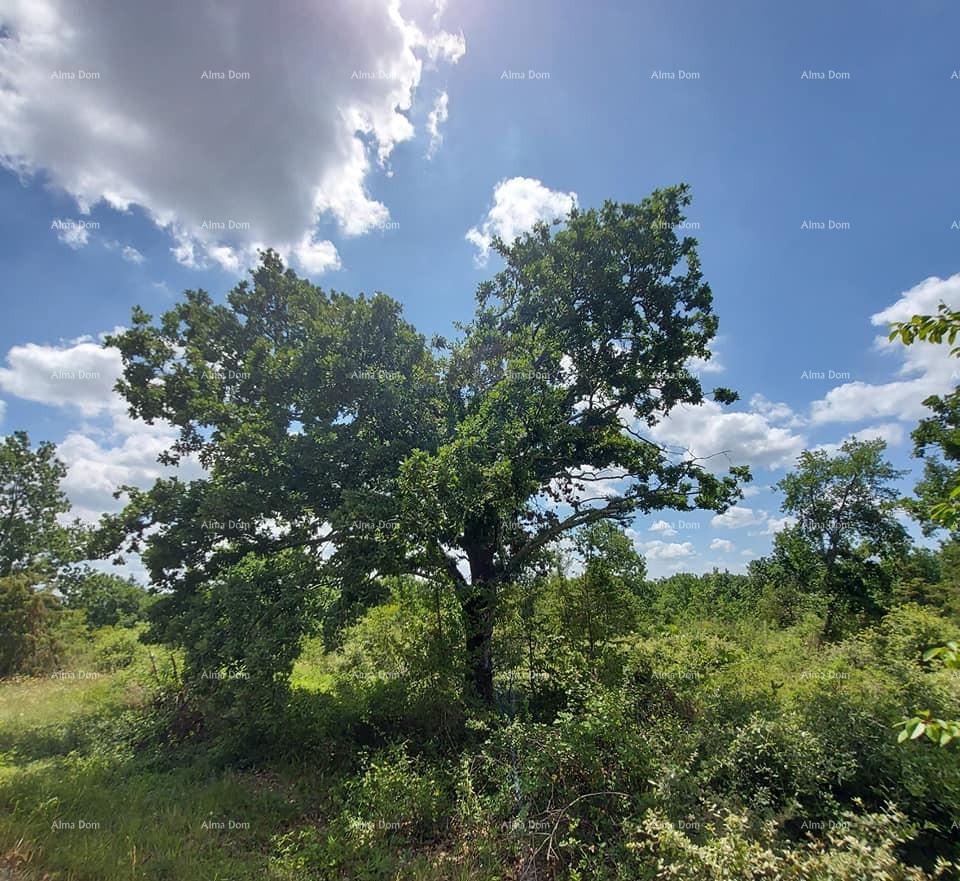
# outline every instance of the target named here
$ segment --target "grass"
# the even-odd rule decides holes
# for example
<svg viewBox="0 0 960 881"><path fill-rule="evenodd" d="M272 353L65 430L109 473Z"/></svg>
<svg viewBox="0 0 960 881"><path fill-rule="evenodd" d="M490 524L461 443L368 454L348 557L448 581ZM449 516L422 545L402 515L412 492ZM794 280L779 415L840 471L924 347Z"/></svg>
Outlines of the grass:
<svg viewBox="0 0 960 881"><path fill-rule="evenodd" d="M0 682L0 851L17 878L74 881L152 879L230 881L286 877L270 868L272 835L291 822L302 806L285 794L289 782L251 774L223 773L195 762L183 767L152 768L121 749L104 748L111 720L143 702L144 657L131 670L74 678L39 677Z"/></svg>
<svg viewBox="0 0 960 881"><path fill-rule="evenodd" d="M321 877L299 865L299 840L318 841L334 855L347 846L328 825L343 778L313 764L243 771L222 769L206 754L182 754L167 762L142 754L117 740L118 723L141 714L153 668L143 647L133 665L121 671L86 677L39 677L0 681L0 881L279 881L300 881ZM484 877L442 854L418 853L401 867L392 865L393 855L385 848L382 854L371 853L369 878L448 879ZM318 698L332 678L310 661L309 647L294 674L294 686L309 702ZM328 878L343 878L332 865Z"/></svg>

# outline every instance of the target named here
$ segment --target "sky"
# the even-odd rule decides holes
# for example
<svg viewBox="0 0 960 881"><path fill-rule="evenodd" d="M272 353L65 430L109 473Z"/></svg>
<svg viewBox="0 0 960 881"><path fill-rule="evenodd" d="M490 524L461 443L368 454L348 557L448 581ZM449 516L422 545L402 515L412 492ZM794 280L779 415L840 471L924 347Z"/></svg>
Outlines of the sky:
<svg viewBox="0 0 960 881"><path fill-rule="evenodd" d="M703 382L737 389L737 405L680 408L653 433L660 442L750 465L755 476L745 499L725 514L665 512L636 520L630 531L653 575L724 568L742 572L785 523L774 486L804 448L833 448L849 436L886 439L891 461L916 473L909 433L924 413L922 400L956 386L959 366L940 347L887 344L888 322L960 302L960 183L955 156L960 137L960 7L951 2L653 2L309 0L117 4L103 0L0 0L0 433L22 429L58 444L75 513L88 520L117 508L116 485L152 483L171 431L131 420L113 389L120 355L102 346L102 335L127 324L136 303L158 315L187 288L203 288L220 300L253 263L257 247L270 244L298 271L326 289L391 294L421 332L452 334L454 321L470 319L476 286L499 268L487 244L579 207L639 200L655 188L686 181L693 189L689 234L696 236L721 327Z"/></svg>

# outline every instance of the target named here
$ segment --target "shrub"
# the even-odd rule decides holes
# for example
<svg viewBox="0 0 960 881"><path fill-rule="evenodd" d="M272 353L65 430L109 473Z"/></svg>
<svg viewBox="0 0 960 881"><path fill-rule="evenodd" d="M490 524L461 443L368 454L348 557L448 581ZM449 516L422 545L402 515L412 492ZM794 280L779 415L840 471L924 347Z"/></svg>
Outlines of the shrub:
<svg viewBox="0 0 960 881"><path fill-rule="evenodd" d="M126 629L110 627L97 632L94 647L93 658L96 669L102 672L112 672L129 667L136 659L140 646L136 633Z"/></svg>
<svg viewBox="0 0 960 881"><path fill-rule="evenodd" d="M914 837L916 830L899 810L889 808L881 813L858 815L849 813L822 838L814 838L792 845L778 839L776 824L766 823L758 833L750 830L751 824L743 814L727 814L719 828L711 827L704 843L697 843L686 833L655 812L650 812L639 826L629 847L640 854L649 854L657 861L655 878L688 881L744 881L774 879L781 881L923 881L945 877L948 870L960 867L943 862L929 872L904 864L899 853L900 848Z"/></svg>
<svg viewBox="0 0 960 881"><path fill-rule="evenodd" d="M734 733L727 749L718 757L711 772L706 775L712 788L722 795L732 795L743 805L750 805L756 816L762 817L798 809L802 805L817 805L831 813L829 787L850 775L852 771L844 756L826 748L816 735L802 726L799 719L790 713L771 720L756 715L743 727Z"/></svg>

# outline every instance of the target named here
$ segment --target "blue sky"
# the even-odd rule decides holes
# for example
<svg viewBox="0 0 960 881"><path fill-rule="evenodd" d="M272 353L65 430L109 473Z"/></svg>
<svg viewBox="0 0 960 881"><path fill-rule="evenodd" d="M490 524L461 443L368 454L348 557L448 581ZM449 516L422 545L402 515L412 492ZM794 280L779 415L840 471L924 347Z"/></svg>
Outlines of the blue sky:
<svg viewBox="0 0 960 881"><path fill-rule="evenodd" d="M70 468L67 487L84 517L112 507L111 484L152 480L165 434L129 422L109 390L116 357L97 348L99 335L127 322L134 303L159 313L186 287L203 287L220 298L241 275L257 242L279 246L296 268L327 288L390 293L424 333L445 332L472 313L474 287L498 268L492 256L484 266L466 233L511 232L570 203L637 200L656 187L684 181L693 186L692 220L721 323L714 367L704 382L735 387L743 400L725 414L709 408L678 414L657 438L704 453L725 449L755 470L755 490L727 517L665 514L636 522L634 533L654 572L742 565L766 550L779 520L777 497L767 491L802 448L835 443L853 433L887 438L894 462L909 467L909 432L922 412L920 400L957 382L943 352L877 345L888 321L960 300L960 184L955 157L960 134L960 10L952 3L610 2L466 2L394 4L381 0L283 5L271 16L258 3L198 4L196 16L150 5L40 0L24 5L0 1L0 255L5 319L0 327L1 429L57 441ZM210 234L206 220L244 227ZM60 368L80 370L80 378L50 380ZM217 82L203 71L248 74Z"/></svg>

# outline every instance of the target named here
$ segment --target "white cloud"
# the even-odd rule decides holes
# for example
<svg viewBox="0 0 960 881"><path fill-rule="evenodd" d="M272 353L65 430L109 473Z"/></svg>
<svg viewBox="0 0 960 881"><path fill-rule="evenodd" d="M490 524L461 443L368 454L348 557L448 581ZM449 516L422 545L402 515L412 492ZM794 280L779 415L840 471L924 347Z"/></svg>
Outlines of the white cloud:
<svg viewBox="0 0 960 881"><path fill-rule="evenodd" d="M145 258L142 253L132 246L127 245L122 248L121 255L126 261L136 264L140 264L144 262Z"/></svg>
<svg viewBox="0 0 960 881"><path fill-rule="evenodd" d="M664 520L657 520L649 527L649 531L658 532L662 532L665 537L670 537L675 536L677 532L670 523Z"/></svg>
<svg viewBox="0 0 960 881"><path fill-rule="evenodd" d="M945 279L930 277L904 293L894 304L870 317L872 324L882 329L883 335L875 338L875 347L900 359L899 379L887 383L877 384L855 381L839 385L811 405L811 418L814 423L854 422L880 418L893 418L912 423L926 414L922 402L928 396L949 392L956 384L957 359L949 357L949 346L917 342L910 346L886 339L890 323L907 320L915 314L933 314L942 300L954 308L960 308L960 273Z"/></svg>
<svg viewBox="0 0 960 881"><path fill-rule="evenodd" d="M122 483L146 487L162 474L177 473L188 479L203 473L195 461L188 459L180 469L164 468L157 463L158 454L168 447L176 435L173 427L161 422L149 425L128 416L126 403L112 388L123 370L119 350L95 344L92 336L86 335L60 345L27 344L10 348L5 367L0 368L0 388L14 396L79 414L85 422L70 430L57 452L69 470L62 485L74 507L73 514L94 522L103 512L119 510L121 503L111 496Z"/></svg>
<svg viewBox="0 0 960 881"><path fill-rule="evenodd" d="M653 560L675 560L690 557L695 555L694 545L690 542L677 543L673 542L668 543L660 540L639 543L639 548L646 557Z"/></svg>
<svg viewBox="0 0 960 881"><path fill-rule="evenodd" d="M90 341L80 341L66 346L52 346L29 343L11 348L7 355L7 367L0 367L0 389L23 399L56 406L77 408L83 416L95 416L119 405L113 389L123 367L118 349L106 349Z"/></svg>
<svg viewBox="0 0 960 881"><path fill-rule="evenodd" d="M55 186L73 196L83 214L101 202L121 212L138 205L174 238L174 255L187 265L202 266L208 259L230 268L245 262L256 245L263 242L295 257L304 252L314 268L322 264L298 244L313 240L318 222L331 216L346 235L360 234L389 217L389 210L367 192L368 177L375 167L385 168L395 146L415 135L408 115L425 69L442 61L455 63L466 51L462 34L439 31L429 19L421 25L401 15L399 0L338 0L304 5L283 14L256 0L196 4L187 16L174 4L118 4L100 0L79 5L68 0L35 0L4 5L5 38L0 43L0 156L4 165L20 175L42 174ZM263 51L281 45L283 52Z"/></svg>
<svg viewBox="0 0 960 881"><path fill-rule="evenodd" d="M717 528L724 528L735 529L762 523L766 518L766 513L762 511L757 512L748 507L735 505L722 514L714 515L711 519L711 526Z"/></svg>
<svg viewBox="0 0 960 881"><path fill-rule="evenodd" d="M508 243L530 229L539 221L551 221L564 218L577 203L577 194L551 190L535 179L520 177L502 180L495 186L492 206L479 226L472 227L466 234L466 239L478 249L474 262L480 267L486 264L494 236L498 236Z"/></svg>
<svg viewBox="0 0 960 881"><path fill-rule="evenodd" d="M817 445L813 450L821 450L833 455L840 451L842 444L848 440L857 439L861 441L867 441L881 439L885 441L889 447L901 444L905 439L907 432L903 425L896 423L885 423L871 426L860 429L847 435L839 443L826 443Z"/></svg>
<svg viewBox="0 0 960 881"><path fill-rule="evenodd" d="M752 532L748 534L752 536L757 535L772 536L795 524L797 522L796 518L790 515L786 515L779 518L769 517L765 520L764 529L758 532Z"/></svg>
<svg viewBox="0 0 960 881"><path fill-rule="evenodd" d="M732 552L735 548L734 542L724 539L713 539L709 546L711 550L717 550L726 553Z"/></svg>
<svg viewBox="0 0 960 881"><path fill-rule="evenodd" d="M52 226L56 231L58 239L73 250L77 250L87 245L89 241L89 228L85 222L58 218L53 221Z"/></svg>
<svg viewBox="0 0 960 881"><path fill-rule="evenodd" d="M782 402L772 402L763 395L758 393L750 397L750 408L773 424L783 423L790 427L796 428L803 424L802 418L797 415L790 406Z"/></svg>
<svg viewBox="0 0 960 881"><path fill-rule="evenodd" d="M703 459L702 465L717 471L724 471L731 465L747 465L772 469L791 465L806 445L806 439L789 428L773 425L769 417L757 412L732 412L714 401L705 401L702 405L677 407L661 422L648 430L652 438L662 444L687 450L691 456Z"/></svg>
<svg viewBox="0 0 960 881"><path fill-rule="evenodd" d="M129 435L116 445L102 444L82 432L71 432L58 447L58 455L67 467L67 474L61 484L73 506L72 514L89 522L96 521L102 513L119 511L124 501L114 499L113 494L120 485L133 485L146 488L163 474L178 473L185 479L198 477L202 472L196 462L190 461L179 469L166 468L158 464L157 456L170 445L172 437L148 430Z"/></svg>
<svg viewBox="0 0 960 881"><path fill-rule="evenodd" d="M439 128L448 120L449 112L448 108L449 102L448 95L445 91L439 93L435 100L433 107L428 115L426 126L430 139L426 155L429 160L433 158L443 141L443 135Z"/></svg>
<svg viewBox="0 0 960 881"><path fill-rule="evenodd" d="M340 259L336 249L330 241L317 241L308 235L295 247L294 254L300 266L306 273L319 275L328 270L340 268Z"/></svg>
<svg viewBox="0 0 960 881"><path fill-rule="evenodd" d="M687 362L686 367L691 373L698 374L711 374L724 372L726 368L718 359L715 354L711 353L711 358L708 359L697 357L690 358Z"/></svg>

